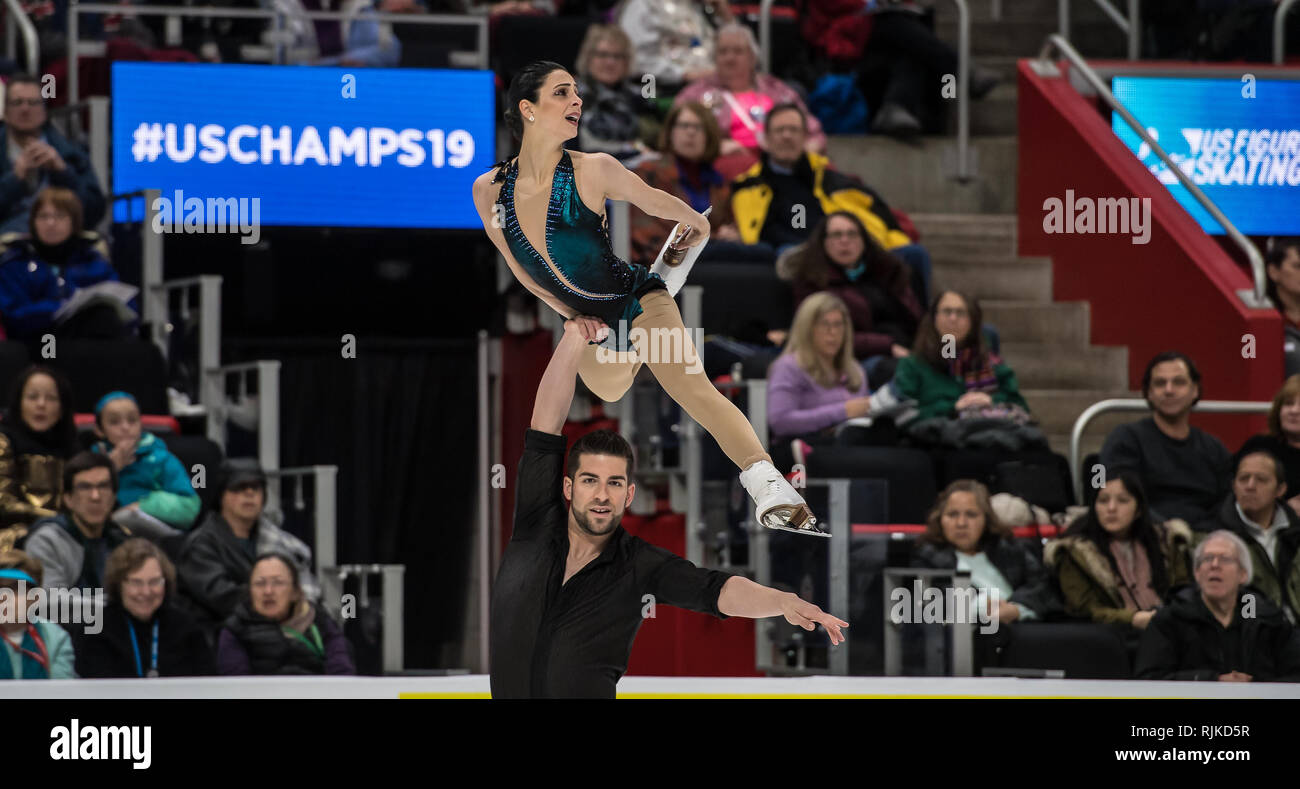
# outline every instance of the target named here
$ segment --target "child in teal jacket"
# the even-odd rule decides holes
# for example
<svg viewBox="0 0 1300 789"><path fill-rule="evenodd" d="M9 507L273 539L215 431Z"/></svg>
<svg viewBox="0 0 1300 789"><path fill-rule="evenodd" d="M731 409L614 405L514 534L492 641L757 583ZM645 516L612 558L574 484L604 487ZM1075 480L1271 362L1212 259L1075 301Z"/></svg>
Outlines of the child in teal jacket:
<svg viewBox="0 0 1300 789"><path fill-rule="evenodd" d="M115 390L101 398L96 407L95 433L101 440L95 443L94 450L108 455L118 470L119 486L116 500L119 506L136 509L176 529L187 530L192 526L201 508L200 500L183 465L154 434L142 431L138 403L129 393Z"/></svg>

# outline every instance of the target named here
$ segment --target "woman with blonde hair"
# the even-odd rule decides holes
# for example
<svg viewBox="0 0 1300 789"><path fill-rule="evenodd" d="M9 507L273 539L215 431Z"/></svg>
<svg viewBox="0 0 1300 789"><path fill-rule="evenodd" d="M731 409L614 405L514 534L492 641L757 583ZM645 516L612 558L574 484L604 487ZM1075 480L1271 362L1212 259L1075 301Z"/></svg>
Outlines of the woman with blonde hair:
<svg viewBox="0 0 1300 789"><path fill-rule="evenodd" d="M918 522L934 498L933 468L928 454L912 449L868 445L893 444L896 437L888 420L865 421L872 408L866 374L853 355L853 325L845 302L828 291L807 296L796 311L785 349L767 372L768 422L779 464L786 460L805 466L809 475L885 478L889 481L889 513L891 520Z"/></svg>

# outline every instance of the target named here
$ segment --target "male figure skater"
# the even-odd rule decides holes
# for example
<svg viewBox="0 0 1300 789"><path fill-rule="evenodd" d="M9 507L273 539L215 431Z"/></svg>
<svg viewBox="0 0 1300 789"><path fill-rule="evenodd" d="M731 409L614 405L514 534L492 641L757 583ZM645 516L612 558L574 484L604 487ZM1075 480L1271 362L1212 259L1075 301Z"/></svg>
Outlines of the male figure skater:
<svg viewBox="0 0 1300 789"><path fill-rule="evenodd" d="M635 492L631 446L617 433L598 430L575 441L565 469L565 441L561 432L573 396L579 364L589 343L607 331L599 319L581 315L565 322L565 332L541 380L517 476L513 532L499 569L491 601L491 691L494 698L616 697L616 684L625 671L633 642L649 605L671 605L716 616L770 617L779 615L809 631L823 624L835 645L845 640L841 630L849 624L792 594L763 586L743 577L703 568L627 533L619 523Z"/></svg>

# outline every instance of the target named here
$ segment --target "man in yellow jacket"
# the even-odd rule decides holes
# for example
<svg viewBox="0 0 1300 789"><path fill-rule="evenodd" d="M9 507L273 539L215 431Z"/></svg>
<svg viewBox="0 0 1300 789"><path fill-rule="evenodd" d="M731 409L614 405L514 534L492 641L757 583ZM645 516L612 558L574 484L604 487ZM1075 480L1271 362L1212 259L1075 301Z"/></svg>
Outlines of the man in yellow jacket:
<svg viewBox="0 0 1300 789"><path fill-rule="evenodd" d="M922 285L922 292L917 293L923 304L929 303L930 259L924 248L914 243L902 229L890 208L881 197L854 177L831 169L829 158L806 149L807 127L804 112L794 104L783 104L772 108L766 117L765 132L766 150L761 160L732 183L731 206L742 242L751 245L762 243L771 245L779 255L784 249L807 240L813 227L827 215L840 210L849 211L859 218L877 244L899 256L915 270Z"/></svg>

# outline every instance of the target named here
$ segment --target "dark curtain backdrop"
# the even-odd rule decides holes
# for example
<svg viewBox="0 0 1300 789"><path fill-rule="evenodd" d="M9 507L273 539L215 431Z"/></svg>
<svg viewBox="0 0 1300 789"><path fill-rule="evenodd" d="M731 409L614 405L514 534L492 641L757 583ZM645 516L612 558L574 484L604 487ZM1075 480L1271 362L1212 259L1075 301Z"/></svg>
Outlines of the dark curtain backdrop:
<svg viewBox="0 0 1300 789"><path fill-rule="evenodd" d="M482 463L477 457L477 352L474 340L358 340L356 359L342 359L340 340L251 339L226 342L226 362L272 359L281 360L281 464L285 467L318 464L338 465L338 562L405 564L405 663L408 668L452 668L439 663L460 643L469 586L476 472Z"/></svg>

